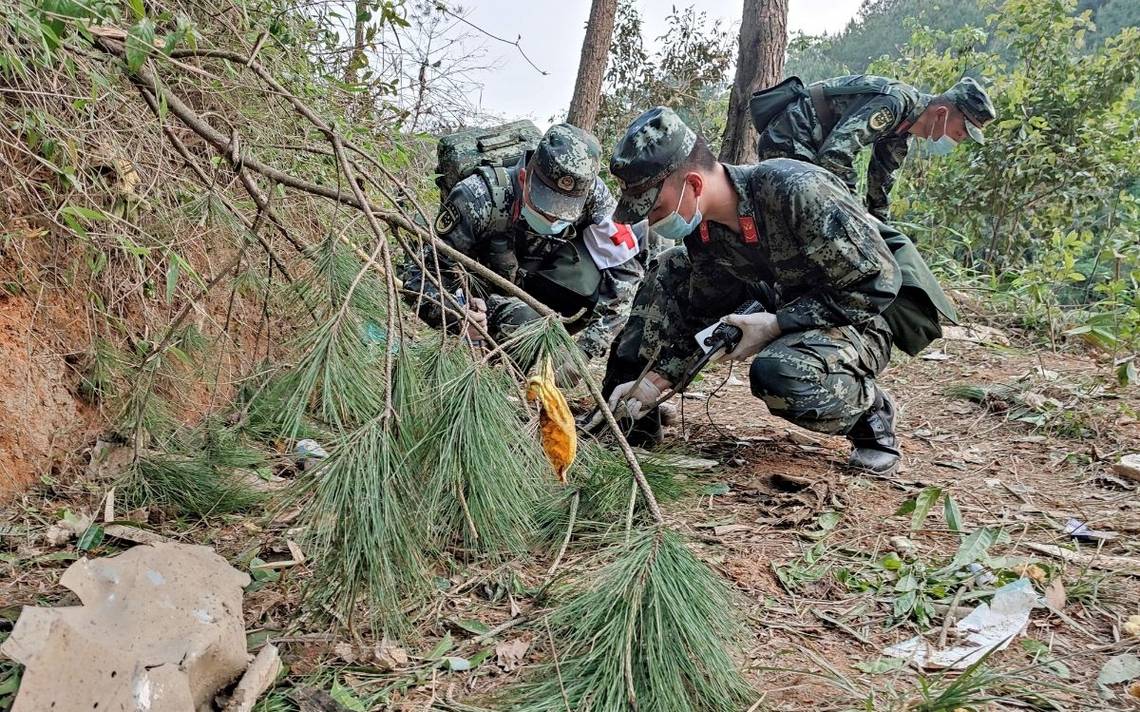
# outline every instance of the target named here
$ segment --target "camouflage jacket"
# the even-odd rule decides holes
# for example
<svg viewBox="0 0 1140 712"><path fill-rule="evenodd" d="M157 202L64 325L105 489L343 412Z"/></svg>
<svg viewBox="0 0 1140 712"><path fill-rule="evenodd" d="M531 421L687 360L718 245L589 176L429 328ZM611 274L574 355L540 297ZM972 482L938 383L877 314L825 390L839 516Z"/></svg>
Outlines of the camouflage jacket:
<svg viewBox="0 0 1140 712"><path fill-rule="evenodd" d="M507 181L497 192L479 172L469 176L455 185L444 202L436 226L437 236L455 249L475 259L508 280L522 287L526 276L526 266L534 264L564 245L564 240L535 234L520 215L518 172L525 163L521 160L518 165L506 169ZM601 276L597 301L578 330L577 343L589 358L602 356L627 319L632 298L644 271L635 255L630 260L611 266L597 265ZM583 235L589 228L607 223L617 202L599 177L571 234L564 233L560 238L574 239ZM440 326L443 322L434 281L425 280L417 265L409 263L402 274L407 292L423 293L427 298L418 300L420 316L431 325ZM439 266L448 289L451 293L459 286L451 261L439 253ZM436 258L430 249L425 251L425 264L431 269ZM541 302L545 295L533 294Z"/></svg>
<svg viewBox="0 0 1140 712"><path fill-rule="evenodd" d="M908 85L888 78L869 75L849 75L819 82L831 114L832 126L816 113L820 126L822 141L817 145L816 162L842 179L853 194L857 188L857 177L854 164L857 155L867 146L873 146L867 176L866 206L869 211L884 220L889 218L889 194L894 181L894 174L907 156L909 135L905 131L928 105L932 97Z"/></svg>
<svg viewBox="0 0 1140 712"><path fill-rule="evenodd" d="M808 163L787 159L771 159L752 166L724 166L739 198L739 234L718 223L705 221L684 240L692 268L688 297L696 319L709 324L738 308L743 302L756 297L762 283L775 285L778 295L774 310L783 333L847 326L859 327L883 312L893 302L901 286L901 271L876 227L849 191L830 173ZM661 338L662 354L658 362L677 365L693 353L696 344L686 324L669 324ZM662 373L675 380L680 374L678 368L676 373Z"/></svg>

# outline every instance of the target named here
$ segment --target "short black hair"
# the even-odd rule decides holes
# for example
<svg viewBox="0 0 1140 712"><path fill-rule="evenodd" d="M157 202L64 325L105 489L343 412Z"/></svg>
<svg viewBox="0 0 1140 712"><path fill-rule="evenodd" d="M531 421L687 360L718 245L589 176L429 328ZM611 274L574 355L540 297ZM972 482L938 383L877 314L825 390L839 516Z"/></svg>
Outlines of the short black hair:
<svg viewBox="0 0 1140 712"><path fill-rule="evenodd" d="M685 161L674 170L671 175L685 175L692 172L709 172L716 168L719 163L711 151L705 138L698 133L693 147Z"/></svg>

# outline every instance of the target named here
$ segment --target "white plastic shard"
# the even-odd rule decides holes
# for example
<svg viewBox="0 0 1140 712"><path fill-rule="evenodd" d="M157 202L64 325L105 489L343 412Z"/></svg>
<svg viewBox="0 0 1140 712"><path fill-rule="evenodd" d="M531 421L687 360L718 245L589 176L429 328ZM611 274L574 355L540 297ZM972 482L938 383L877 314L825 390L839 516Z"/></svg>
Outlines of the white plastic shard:
<svg viewBox="0 0 1140 712"><path fill-rule="evenodd" d="M956 624L959 644L942 649L936 648L922 637L916 637L885 649L884 654L905 660L918 669L965 669L991 651L1004 649L1025 630L1032 609L1038 598L1028 579L1022 578L998 589L989 604L982 603Z"/></svg>
<svg viewBox="0 0 1140 712"><path fill-rule="evenodd" d="M83 605L57 608L25 607L10 637L0 647L0 652L27 666L12 712L101 710L149 712L190 712L209 709L214 695L240 675L248 663L242 615L242 592L250 577L237 570L208 547L163 543L135 547L115 557L78 560L64 572L60 584L76 593Z"/></svg>

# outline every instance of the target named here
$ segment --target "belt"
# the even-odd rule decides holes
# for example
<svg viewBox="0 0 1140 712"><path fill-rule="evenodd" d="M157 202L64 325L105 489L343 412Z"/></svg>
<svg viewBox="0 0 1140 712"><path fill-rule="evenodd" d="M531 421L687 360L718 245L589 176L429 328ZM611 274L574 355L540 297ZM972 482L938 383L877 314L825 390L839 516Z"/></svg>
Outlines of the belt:
<svg viewBox="0 0 1140 712"><path fill-rule="evenodd" d="M820 84L816 83L808 87L810 97L815 111L823 129L823 136L826 137L830 132L834 126L836 118L826 97L824 87Z"/></svg>

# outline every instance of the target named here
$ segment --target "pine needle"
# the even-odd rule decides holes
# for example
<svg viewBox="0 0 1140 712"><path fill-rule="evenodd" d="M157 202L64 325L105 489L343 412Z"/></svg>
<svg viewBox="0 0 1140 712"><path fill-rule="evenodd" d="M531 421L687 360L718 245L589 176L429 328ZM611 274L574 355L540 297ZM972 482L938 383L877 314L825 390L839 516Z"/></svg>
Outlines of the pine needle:
<svg viewBox="0 0 1140 712"><path fill-rule="evenodd" d="M515 712L563 712L567 709L618 712L633 709L657 712L727 712L742 709L751 694L727 650L741 633L731 596L725 584L689 552L677 534L661 527L636 532L627 545L594 577L588 588L550 616L558 651L558 674L548 662L538 678L523 683L507 701Z"/></svg>
<svg viewBox="0 0 1140 712"><path fill-rule="evenodd" d="M504 553L525 554L535 530L534 511L550 485L543 476L550 471L538 446L534 427L521 419L522 405L517 385L502 370L469 361L466 371L457 377L440 383L434 420L416 449L426 477L433 520L437 525L436 539L443 548L460 536L464 548L497 557ZM447 376L452 366L441 366L441 374Z"/></svg>

